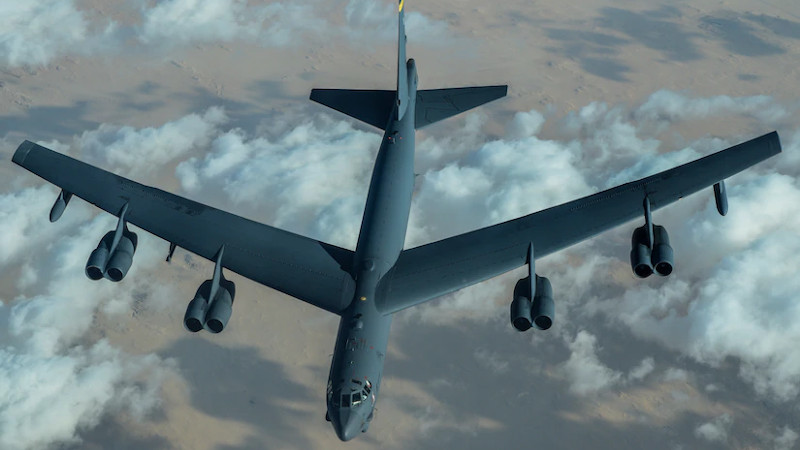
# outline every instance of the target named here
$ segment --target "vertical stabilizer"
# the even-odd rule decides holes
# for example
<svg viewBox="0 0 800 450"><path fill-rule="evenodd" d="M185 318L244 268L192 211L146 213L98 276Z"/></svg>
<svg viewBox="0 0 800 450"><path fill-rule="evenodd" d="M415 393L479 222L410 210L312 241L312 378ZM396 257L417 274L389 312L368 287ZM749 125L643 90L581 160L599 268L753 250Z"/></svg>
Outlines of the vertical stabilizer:
<svg viewBox="0 0 800 450"><path fill-rule="evenodd" d="M409 101L408 92L408 84L406 64L406 36L404 22L404 0L399 0L398 13L398 52L397 75L397 88L398 120L402 118L406 112Z"/></svg>
<svg viewBox="0 0 800 450"><path fill-rule="evenodd" d="M406 59L406 37L404 21L404 0L398 0L398 42L396 91L390 90L315 89L311 93L310 99L369 124L382 129L392 120L402 120L409 108L413 109L415 128L420 128L456 115L506 95L507 85L466 87L424 90L417 90L417 75L416 66L413 59ZM394 117L395 106L397 113Z"/></svg>

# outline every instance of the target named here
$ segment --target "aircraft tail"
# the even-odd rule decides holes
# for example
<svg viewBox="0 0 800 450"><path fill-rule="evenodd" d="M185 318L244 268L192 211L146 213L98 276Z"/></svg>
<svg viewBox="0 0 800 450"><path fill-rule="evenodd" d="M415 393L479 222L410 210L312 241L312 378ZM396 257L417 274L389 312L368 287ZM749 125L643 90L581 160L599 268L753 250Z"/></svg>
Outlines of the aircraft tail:
<svg viewBox="0 0 800 450"><path fill-rule="evenodd" d="M397 117L402 118L406 111L409 100L408 74L406 60L406 39L404 21L404 0L399 0L398 13L398 28L397 81L396 90L361 90L339 89L312 89L310 99L381 129L385 129L395 105L397 103Z"/></svg>
<svg viewBox="0 0 800 450"><path fill-rule="evenodd" d="M312 89L310 99L326 106L381 129L386 129L396 98L395 90L363 90L341 89Z"/></svg>
<svg viewBox="0 0 800 450"><path fill-rule="evenodd" d="M404 21L404 0L399 0L398 15L398 40L397 63L397 94L396 98L398 107L397 115L400 120L405 114L409 101L409 94L408 77L406 55L406 37Z"/></svg>
<svg viewBox="0 0 800 450"><path fill-rule="evenodd" d="M425 90L417 91L415 114L415 128L420 128L456 115L494 100L504 97L507 93L508 85L488 86L466 87Z"/></svg>
<svg viewBox="0 0 800 450"><path fill-rule="evenodd" d="M415 128L420 128L456 115L504 96L507 92L507 84L496 86L484 86L421 90L417 91L415 113ZM390 117L394 103L398 97L396 91L386 90L316 89L312 89L310 99L381 129L385 129Z"/></svg>
<svg viewBox="0 0 800 450"><path fill-rule="evenodd" d="M312 89L310 99L381 129L385 129L396 103L398 120L404 117L411 99L409 95L416 95L415 118L415 128L420 128L505 96L507 92L507 85L452 88L414 91L413 86L409 86L410 78L416 79L416 68L412 60L406 61L406 37L404 21L404 0L399 0L398 16L397 86L395 91L387 90Z"/></svg>

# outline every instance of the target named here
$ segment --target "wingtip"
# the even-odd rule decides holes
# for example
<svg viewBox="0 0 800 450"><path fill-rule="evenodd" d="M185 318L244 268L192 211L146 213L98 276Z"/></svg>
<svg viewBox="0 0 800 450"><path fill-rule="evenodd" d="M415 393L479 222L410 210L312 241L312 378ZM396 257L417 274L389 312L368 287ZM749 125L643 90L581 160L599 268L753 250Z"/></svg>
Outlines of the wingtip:
<svg viewBox="0 0 800 450"><path fill-rule="evenodd" d="M17 148L12 158L12 162L21 166L24 166L25 159L30 151L36 144L30 141L26 140Z"/></svg>
<svg viewBox="0 0 800 450"><path fill-rule="evenodd" d="M775 130L760 137L755 139L762 139L765 143L769 151L770 156L776 155L782 152L782 146L778 132Z"/></svg>

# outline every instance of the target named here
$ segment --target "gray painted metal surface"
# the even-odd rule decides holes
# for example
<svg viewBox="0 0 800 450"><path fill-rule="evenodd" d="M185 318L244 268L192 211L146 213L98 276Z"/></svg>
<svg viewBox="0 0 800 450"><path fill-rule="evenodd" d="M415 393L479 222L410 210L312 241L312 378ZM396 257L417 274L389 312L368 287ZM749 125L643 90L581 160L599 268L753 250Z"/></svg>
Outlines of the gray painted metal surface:
<svg viewBox="0 0 800 450"><path fill-rule="evenodd" d="M548 319L541 328L549 327L553 314L552 291L547 280L534 274L535 260L640 216L645 197L654 211L694 192L713 185L781 151L779 139L774 132L670 170L520 218L408 250L403 250L414 183L414 130L505 95L506 85L418 91L415 60L406 60L402 0L399 9L398 70L397 91L312 90L311 99L385 130L370 182L357 248L351 251L259 223L126 179L27 141L21 143L12 161L50 182L116 216L126 206L125 220L170 242L170 257L176 245L215 262L215 279L222 279L222 267L341 316L327 390L327 416L340 439L349 440L369 428L380 387L392 313L530 263L529 284L519 296L541 293L550 302L536 309ZM51 216L58 219L67 205L68 197L59 196Z"/></svg>

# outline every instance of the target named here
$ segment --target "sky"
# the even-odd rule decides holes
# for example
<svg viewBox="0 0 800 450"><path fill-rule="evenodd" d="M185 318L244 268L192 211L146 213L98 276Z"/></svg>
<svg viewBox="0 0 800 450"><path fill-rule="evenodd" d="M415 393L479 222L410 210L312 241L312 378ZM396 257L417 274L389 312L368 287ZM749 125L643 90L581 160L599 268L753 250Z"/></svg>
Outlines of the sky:
<svg viewBox="0 0 800 450"><path fill-rule="evenodd" d="M181 250L166 264L167 243L141 230L133 267L123 282L89 281L82 272L87 257L116 220L75 198L55 225L46 218L59 190L9 162L24 138L119 174L252 219L344 247L354 248L380 132L307 100L315 87L387 89L395 84L396 5L392 1L342 0L323 2L37 0L0 6L0 105L0 369L0 447L9 449L134 448L170 449L531 447L562 448L800 448L800 302L800 138L797 58L800 54L800 7L791 1L600 1L406 2L409 57L416 58L422 88L509 83L509 97L417 132L416 184L406 248L510 219L661 171L776 129L785 152L728 180L729 215L718 216L710 188L655 213L654 220L668 229L677 260L671 277L634 278L628 260L633 222L537 262L537 270L554 284L556 320L550 331L518 333L509 324L509 301L521 269L395 315L378 410L368 433L343 445L324 418L326 381L338 318L233 274L238 289L232 320L221 335L189 334L180 323L189 300L214 267L209 262Z"/></svg>

